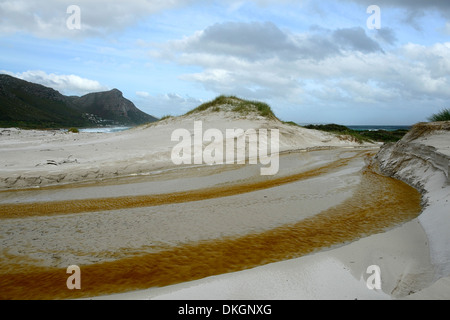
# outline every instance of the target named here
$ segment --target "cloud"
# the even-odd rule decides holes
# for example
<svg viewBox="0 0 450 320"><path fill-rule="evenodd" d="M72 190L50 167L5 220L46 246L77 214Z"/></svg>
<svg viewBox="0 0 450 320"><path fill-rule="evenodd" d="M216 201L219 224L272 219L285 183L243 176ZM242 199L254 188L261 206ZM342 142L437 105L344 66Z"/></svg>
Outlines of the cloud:
<svg viewBox="0 0 450 320"><path fill-rule="evenodd" d="M445 27L442 28L441 32L443 32L445 34L450 36L450 22L447 22L445 26Z"/></svg>
<svg viewBox="0 0 450 320"><path fill-rule="evenodd" d="M194 0L135 0L131 1L109 0L100 0L96 1L84 0L49 0L45 1L31 0L0 0L0 34L19 32L27 32L40 37L49 38L99 36L122 30L153 14L166 10L186 5ZM67 12L67 8L72 5L77 5L80 9L81 30L70 30L66 23L72 14Z"/></svg>
<svg viewBox="0 0 450 320"><path fill-rule="evenodd" d="M216 24L207 28L187 40L184 49L188 52L204 52L217 55L229 55L243 58L256 59L264 59L272 57L276 55L290 56L300 54L299 49L293 40L289 38L288 34L282 31L274 24L270 22L252 22L248 23L240 22L225 22L227 23Z"/></svg>
<svg viewBox="0 0 450 320"><path fill-rule="evenodd" d="M97 81L84 78L74 75L67 75L47 74L46 72L38 70L33 70L20 73L14 73L6 71L0 71L2 72L26 81L36 83L55 89L63 94L70 95L74 94L78 95L82 95L93 92L98 92L108 90L106 86L102 85Z"/></svg>
<svg viewBox="0 0 450 320"><path fill-rule="evenodd" d="M339 43L339 47L347 49L367 53L379 51L382 52L382 49L378 43L372 39L368 37L364 29L360 27L353 28L339 29L333 32L333 40Z"/></svg>
<svg viewBox="0 0 450 320"><path fill-rule="evenodd" d="M26 32L43 38L84 37L103 36L123 30L140 22L154 15L168 10L197 5L207 6L211 4L203 0L135 0L126 2L119 0L99 0L95 1L85 0L49 0L45 1L31 0L0 0L0 34L8 34L16 32ZM417 21L425 11L433 10L450 20L450 2L442 0L377 0L376 4L382 8L397 8L406 10L403 20L419 28ZM69 30L66 23L70 15L66 9L72 5L77 5L81 11L81 30ZM248 1L261 8L271 5L290 4L300 7L307 6L308 1L302 2L291 0L280 1L270 0L254 0ZM244 5L245 1L237 0L226 0L221 3L222 6L227 7L232 11L237 10ZM367 7L375 3L371 0L339 0L343 2L353 2ZM277 30L268 28L267 31L277 33ZM324 6L329 5L325 1Z"/></svg>
<svg viewBox="0 0 450 320"><path fill-rule="evenodd" d="M390 45L394 45L397 41L398 40L394 30L392 28L384 27L376 31L376 33L375 37L385 43Z"/></svg>
<svg viewBox="0 0 450 320"><path fill-rule="evenodd" d="M181 79L202 83L206 89L223 94L240 94L250 98L297 95L302 92L300 84L302 78L308 78L310 72L309 68L317 69L325 60L342 58L348 55L383 53L381 46L366 34L365 30L361 28L352 28L333 30L315 28L303 33L294 33L281 29L273 23L269 22L226 22L213 25L192 35L179 40L173 40L159 46L159 50L154 56L184 65L199 66L203 68L202 72L182 75Z"/></svg>
<svg viewBox="0 0 450 320"><path fill-rule="evenodd" d="M180 76L182 80L200 83L207 90L216 94L233 94L246 98L281 101L286 105L340 106L344 109L357 106L384 108L389 105L396 109L404 107L405 101L410 105L423 106L424 101L442 101L450 99L450 43L439 44L428 46L409 44L398 47L392 47L396 40L395 33L387 28L385 32L374 32L370 38L361 27L330 30L322 28L312 28L308 31L299 33L284 30L272 23L253 22L249 23L228 22L214 25L182 39L170 41L159 46L159 57L184 66L193 66L202 70ZM382 43L392 45L387 48L382 48Z"/></svg>
<svg viewBox="0 0 450 320"><path fill-rule="evenodd" d="M150 96L151 95L147 92L140 91L136 92L136 96L143 98L146 98Z"/></svg>
<svg viewBox="0 0 450 320"><path fill-rule="evenodd" d="M205 102L200 99L195 98L188 96L184 96L176 93L172 93L152 95L147 92L137 92L135 101L136 105L138 105L140 109L160 118L164 116L171 115L176 116L184 114Z"/></svg>
<svg viewBox="0 0 450 320"><path fill-rule="evenodd" d="M439 13L443 17L450 20L450 1L442 0L379 0L375 1L371 0L339 0L345 2L351 2L355 3L360 4L367 7L374 4L378 5L381 9L383 13L383 8L396 8L404 10L405 12L403 19L403 21L411 25L416 29L420 29L421 27L417 20L424 15L426 11L433 11Z"/></svg>
<svg viewBox="0 0 450 320"><path fill-rule="evenodd" d="M436 0L429 0L425 1L421 0L379 0L375 1L371 0L339 0L344 1L358 3L367 6L369 6L375 3L380 7L386 6L387 7L394 7L406 9L414 11L420 12L424 10L438 10L445 15L450 14L450 4L448 1Z"/></svg>
<svg viewBox="0 0 450 320"><path fill-rule="evenodd" d="M314 29L307 33L295 34L281 29L271 22L226 22L211 26L188 37L181 40L169 41L158 57L175 57L171 52L178 51L185 55L194 54L202 54L218 56L224 56L255 61L276 58L285 60L308 59L323 59L329 56L340 54L344 51L351 50L366 52L382 51L380 45L366 34L365 30L361 27L340 29L333 32L326 29Z"/></svg>

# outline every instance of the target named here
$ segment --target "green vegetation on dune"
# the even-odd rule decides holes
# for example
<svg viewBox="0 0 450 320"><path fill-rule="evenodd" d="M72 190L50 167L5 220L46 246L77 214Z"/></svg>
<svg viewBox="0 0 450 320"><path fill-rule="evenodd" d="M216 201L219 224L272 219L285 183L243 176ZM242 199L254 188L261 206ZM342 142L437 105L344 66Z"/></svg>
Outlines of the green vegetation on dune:
<svg viewBox="0 0 450 320"><path fill-rule="evenodd" d="M270 119L274 119L279 120L273 112L271 108L268 104L263 102L246 100L233 96L229 96L221 95L213 100L202 104L196 108L185 114L190 115L207 111L213 112L226 111L230 111L238 113L244 116L254 114ZM377 141L378 142L395 142L400 140L409 130L384 131L386 130L370 131L361 131L353 130L343 125L331 124L325 125L309 125L304 128L319 130L335 134L339 136L344 140L352 140L360 143ZM303 127L292 121L283 121L284 124L301 127ZM168 115L160 120L168 119Z"/></svg>
<svg viewBox="0 0 450 320"><path fill-rule="evenodd" d="M402 139L408 132L408 130L404 130L398 129L400 130L390 131L381 130L373 131L364 131L360 132L360 134L374 141L383 142L396 142Z"/></svg>
<svg viewBox="0 0 450 320"><path fill-rule="evenodd" d="M226 96L222 95L211 101L207 102L188 112L187 115L198 113L207 110L214 112L224 111L226 106L229 108L225 110L229 110L244 115L255 113L263 117L271 119L277 119L270 106L263 102L246 100L239 98L235 96Z"/></svg>
<svg viewBox="0 0 450 320"><path fill-rule="evenodd" d="M271 108L267 103L242 99L235 96L229 96L221 95L215 99L202 104L184 115L191 115L207 111L212 112L229 111L237 113L244 116L254 114L270 119L275 119L280 121L273 112ZM353 130L345 126L336 124L329 124L325 125L308 125L303 128L312 129L333 133L337 135L343 140L349 140L361 143L368 142L396 142L403 138L408 131L409 130L403 130L387 131L383 130L373 131L361 131ZM303 126L291 121L282 121L283 124L299 127ZM170 118L172 116L164 116L160 121Z"/></svg>
<svg viewBox="0 0 450 320"><path fill-rule="evenodd" d="M432 115L428 120L432 122L450 121L450 109L444 109L439 112L435 114Z"/></svg>

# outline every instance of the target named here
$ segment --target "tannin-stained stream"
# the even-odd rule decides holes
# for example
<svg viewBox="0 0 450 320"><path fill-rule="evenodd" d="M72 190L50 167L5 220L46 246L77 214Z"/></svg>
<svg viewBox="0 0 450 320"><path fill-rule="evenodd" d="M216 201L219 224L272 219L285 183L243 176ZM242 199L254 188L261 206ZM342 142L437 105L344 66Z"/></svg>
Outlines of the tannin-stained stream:
<svg viewBox="0 0 450 320"><path fill-rule="evenodd" d="M344 244L372 234L382 232L411 220L421 213L421 196L417 190L400 181L377 174L368 167L361 172L361 182L351 198L318 214L295 223L282 226L261 233L249 234L232 238L222 238L183 245L154 253L143 254L106 262L81 266L81 290L69 290L66 285L67 276L66 269L28 265L17 265L17 271L12 271L15 265L0 263L0 299L70 299L103 295L164 286L242 270L270 263L303 256L325 248ZM178 203L223 197L276 187L285 184L322 175L332 170L338 170L354 158L365 156L365 152L359 152L356 156L337 160L325 166L305 172L266 181L182 192L171 194L40 203L6 204L0 206L0 215L2 219L102 211Z"/></svg>

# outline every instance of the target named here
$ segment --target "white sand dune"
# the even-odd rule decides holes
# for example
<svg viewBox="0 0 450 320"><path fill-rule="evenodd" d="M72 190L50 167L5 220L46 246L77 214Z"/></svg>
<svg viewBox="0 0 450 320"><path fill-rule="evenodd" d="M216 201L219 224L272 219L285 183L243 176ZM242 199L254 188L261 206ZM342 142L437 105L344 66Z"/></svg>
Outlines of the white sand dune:
<svg viewBox="0 0 450 320"><path fill-rule="evenodd" d="M0 160L0 189L9 188L21 188L41 186L120 177L139 174L144 175L166 170L174 167L171 157L172 150L178 142L171 141L171 134L178 129L186 129L193 132L195 121L202 121L204 131L213 128L225 133L226 129L241 129L245 131L249 129L280 129L280 152L310 148L329 147L360 146L356 142L318 131L305 129L257 116L237 117L235 113L223 112L209 112L183 116L178 118L172 118L150 125L110 134L84 133L75 134L58 131L27 131L15 129L0 129L0 147L2 156Z"/></svg>

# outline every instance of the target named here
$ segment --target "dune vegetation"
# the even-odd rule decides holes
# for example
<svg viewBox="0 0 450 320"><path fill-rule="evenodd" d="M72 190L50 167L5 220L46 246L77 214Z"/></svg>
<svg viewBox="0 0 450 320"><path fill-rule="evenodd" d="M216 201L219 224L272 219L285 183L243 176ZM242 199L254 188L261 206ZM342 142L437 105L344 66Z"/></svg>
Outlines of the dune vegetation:
<svg viewBox="0 0 450 320"><path fill-rule="evenodd" d="M430 116L428 120L432 122L450 121L450 109L446 108L448 109L443 109L439 112Z"/></svg>
<svg viewBox="0 0 450 320"><path fill-rule="evenodd" d="M192 110L187 113L189 115L209 110L213 112L226 111L232 111L244 115L248 115L252 113L255 113L263 117L271 119L277 119L270 106L263 102L246 100L239 98L235 96L229 96L221 95L213 100L202 104L196 108Z"/></svg>

